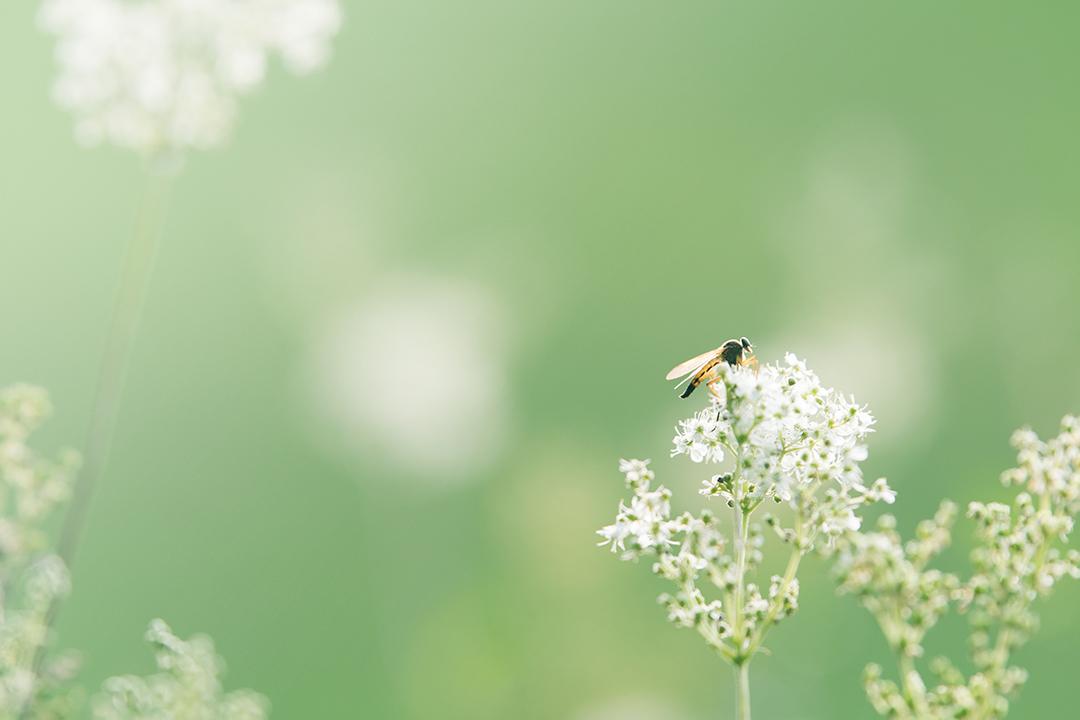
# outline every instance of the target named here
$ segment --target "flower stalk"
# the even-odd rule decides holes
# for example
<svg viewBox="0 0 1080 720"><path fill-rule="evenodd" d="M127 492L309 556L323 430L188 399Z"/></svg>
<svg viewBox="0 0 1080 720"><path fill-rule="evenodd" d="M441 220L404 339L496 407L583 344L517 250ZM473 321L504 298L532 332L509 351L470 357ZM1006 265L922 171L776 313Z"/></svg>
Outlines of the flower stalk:
<svg viewBox="0 0 1080 720"><path fill-rule="evenodd" d="M83 468L76 482L72 502L64 521L57 552L67 565L71 565L83 531L92 496L107 465L118 416L121 397L140 321L146 301L163 224L170 180L164 173L150 173L136 223L136 228L126 248L122 272L109 326L105 348L94 397Z"/></svg>
<svg viewBox="0 0 1080 720"><path fill-rule="evenodd" d="M75 478L69 507L65 514L55 554L70 573L84 530L93 495L106 469L119 412L124 383L149 287L162 229L170 180L167 174L151 172L138 215L135 231L128 243L95 392L87 441L81 468ZM63 595L58 593L51 598L43 615L45 633L55 625ZM42 643L36 648L30 664L33 681L38 682L47 647ZM34 708L28 702L16 717L26 720Z"/></svg>
<svg viewBox="0 0 1080 720"><path fill-rule="evenodd" d="M751 698L749 682L749 661L747 661L733 666L735 677L735 716L736 720L751 720Z"/></svg>

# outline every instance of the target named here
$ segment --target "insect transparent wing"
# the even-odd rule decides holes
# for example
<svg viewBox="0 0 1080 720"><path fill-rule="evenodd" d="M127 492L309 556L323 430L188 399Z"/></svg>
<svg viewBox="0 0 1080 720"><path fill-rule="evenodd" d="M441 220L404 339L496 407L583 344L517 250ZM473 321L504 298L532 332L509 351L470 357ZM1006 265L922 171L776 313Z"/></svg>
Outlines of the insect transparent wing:
<svg viewBox="0 0 1080 720"><path fill-rule="evenodd" d="M692 373L697 370L722 349L722 346L701 354L681 363L668 372L665 379L670 380Z"/></svg>
<svg viewBox="0 0 1080 720"><path fill-rule="evenodd" d="M703 363L691 371L682 378L674 387L677 391L680 387L689 382L697 375L700 370L704 367L705 363Z"/></svg>

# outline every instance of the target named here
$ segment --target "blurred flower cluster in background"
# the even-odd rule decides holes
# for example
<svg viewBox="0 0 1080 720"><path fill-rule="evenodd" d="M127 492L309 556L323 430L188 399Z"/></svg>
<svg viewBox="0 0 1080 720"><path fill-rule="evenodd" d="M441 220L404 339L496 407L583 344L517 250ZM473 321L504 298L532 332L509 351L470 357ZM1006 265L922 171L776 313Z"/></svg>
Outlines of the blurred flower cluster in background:
<svg viewBox="0 0 1080 720"><path fill-rule="evenodd" d="M1005 439L1024 423L1047 437L1063 414L1080 410L1080 268L1075 8L873 6L851 0L742 6L699 1L631 7L617 1L540 3L328 0L46 0L0 6L3 88L0 238L0 388L20 380L47 388L59 412L33 436L43 458L85 437L122 260L148 174L143 157L182 156L120 402L110 462L95 495L52 645L81 651L80 686L94 690L122 671L147 679L84 700L83 709L121 707L151 685L193 681L220 708L218 651L230 661L226 687L257 688L236 711L282 717L701 720L730 705L730 680L696 637L667 629L649 599L666 589L663 579L623 567L592 547L595 529L610 521L618 458L669 445L673 426L692 411L661 376L672 364L732 337L750 336L764 364L795 348L827 386L843 387L875 410L865 477L889 476L897 533L906 538L941 500L999 502L1013 495L996 478L1012 461ZM799 585L800 615L774 636L752 679L758 716L791 720L867 716L862 667L889 648L852 597L837 597L820 559L808 555ZM1070 704L1079 589L1066 582L1039 612L1042 628L1015 656L1030 675L1014 717L1045 717ZM700 467L656 454L650 467L672 491L672 516L699 508ZM157 667L141 639L155 617L154 642L198 663ZM972 550L972 536L958 530L939 562L949 572ZM931 641L957 648L967 628L943 619ZM6 506L0 548L29 538ZM764 577L773 574L779 537L764 535ZM26 687L5 675L3 693Z"/></svg>
<svg viewBox="0 0 1080 720"><path fill-rule="evenodd" d="M146 153L213 147L225 141L235 120L236 96L253 91L265 78L269 53L279 53L287 68L297 73L307 73L324 63L329 55L328 40L338 29L342 18L338 0L251 0L224 2L209 0L43 0L39 17L41 27L58 38L56 56L62 68L52 92L57 103L77 114L76 135L84 144L95 145L105 140Z"/></svg>

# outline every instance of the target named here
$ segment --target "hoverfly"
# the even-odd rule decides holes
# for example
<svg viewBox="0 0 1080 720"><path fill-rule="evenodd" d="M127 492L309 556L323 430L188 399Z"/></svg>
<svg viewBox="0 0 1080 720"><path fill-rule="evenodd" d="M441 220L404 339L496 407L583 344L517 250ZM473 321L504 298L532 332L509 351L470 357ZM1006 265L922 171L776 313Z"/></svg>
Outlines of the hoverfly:
<svg viewBox="0 0 1080 720"><path fill-rule="evenodd" d="M757 361L753 354L753 347L746 337L728 340L722 346L685 361L681 363L668 372L666 379L670 380L684 376L688 383L680 397L687 398L703 381L709 385L717 379L716 368L721 361L733 366L757 366Z"/></svg>

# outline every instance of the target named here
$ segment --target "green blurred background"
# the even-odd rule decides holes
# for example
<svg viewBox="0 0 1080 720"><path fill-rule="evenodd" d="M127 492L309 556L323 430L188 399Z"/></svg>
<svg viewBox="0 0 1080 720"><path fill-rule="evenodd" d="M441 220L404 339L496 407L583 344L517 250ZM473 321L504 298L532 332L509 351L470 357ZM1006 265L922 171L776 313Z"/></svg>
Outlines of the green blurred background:
<svg viewBox="0 0 1080 720"><path fill-rule="evenodd" d="M828 382L858 395L880 418L867 472L890 477L903 529L932 512L939 498L1004 498L996 476L1013 461L1007 436L1022 423L1049 435L1064 412L1080 410L1080 96L1075 7L916 2L662 2L350 1L329 67L301 80L278 71L243 107L234 141L224 150L191 157L173 188L164 237L127 384L110 468L97 493L59 627L61 644L84 650L87 687L114 673L149 671L153 662L140 637L149 618L163 616L181 633L209 632L230 664L227 684L266 692L278 718L566 718L572 720L689 720L729 716L730 673L693 634L671 629L654 601L660 581L594 547L594 529L610 521L623 491L615 463L620 456L650 456L681 507L698 508L699 468L666 458L674 422L691 411L660 378L671 365L732 335L750 335L764 361L794 349ZM31 2L0 5L1 144L0 185L0 379L48 386L57 410L40 443L81 445L122 254L147 177L136 157L112 149L84 151L72 141L71 119L49 102L52 42L35 29ZM802 611L770 636L773 654L753 666L754 709L761 718L871 717L859 680L864 663L889 658L867 615L848 598L835 598L823 561L813 560L803 573ZM1054 717L1074 704L1080 587L1066 582L1042 611L1043 629L1018 658L1033 673L1013 716ZM935 633L939 646L959 648L961 623Z"/></svg>

